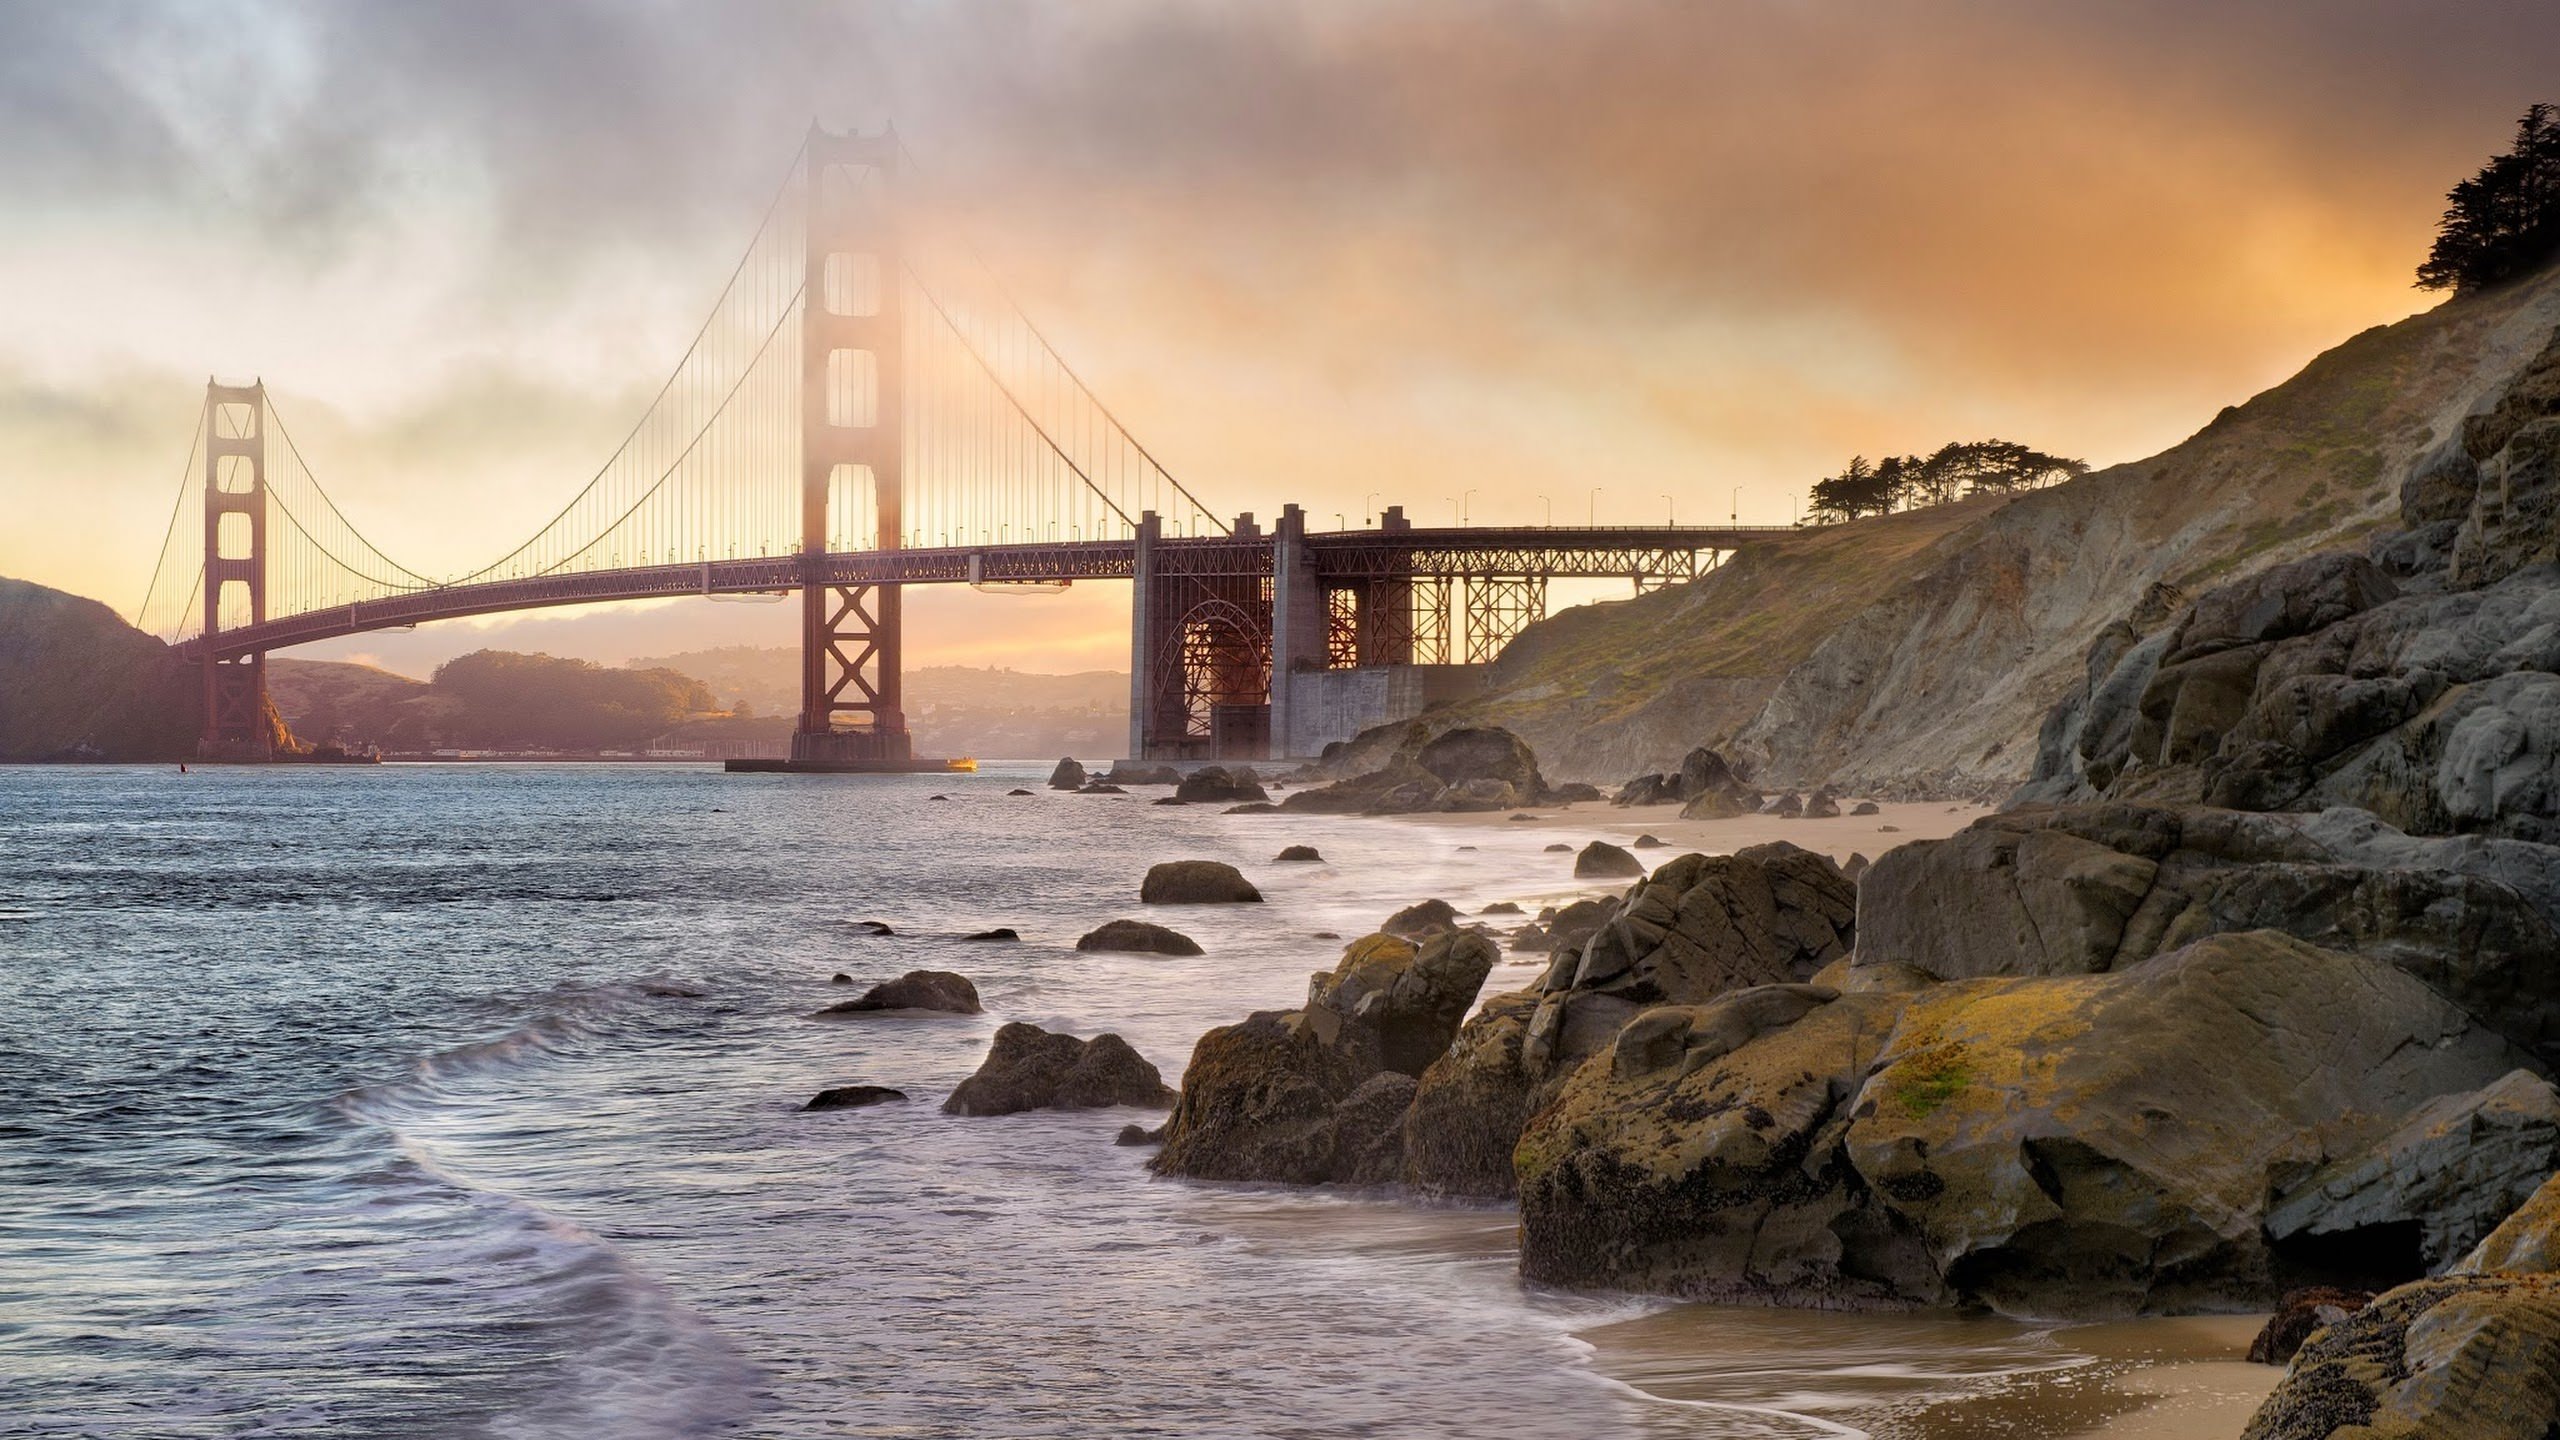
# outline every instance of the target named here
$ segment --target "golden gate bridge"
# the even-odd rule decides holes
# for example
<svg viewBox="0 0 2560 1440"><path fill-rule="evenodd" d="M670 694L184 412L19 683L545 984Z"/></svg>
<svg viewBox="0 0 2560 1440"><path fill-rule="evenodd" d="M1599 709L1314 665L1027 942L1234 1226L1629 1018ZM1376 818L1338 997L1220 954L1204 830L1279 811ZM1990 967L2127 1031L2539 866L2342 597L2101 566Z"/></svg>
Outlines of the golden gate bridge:
<svg viewBox="0 0 2560 1440"><path fill-rule="evenodd" d="M1369 529L1311 532L1299 507L1284 504L1268 532L1248 513L1225 519L1171 473L1084 383L937 211L896 134L837 134L813 127L691 344L620 445L541 529L475 570L432 577L391 558L330 499L263 385L208 384L177 506L137 623L177 645L202 674L202 753L211 758L273 758L265 655L323 639L478 614L685 595L798 594L802 601L803 697L791 748L798 769L917 769L901 697L901 596L906 585L1046 586L1105 578L1133 583L1131 757L1149 759L1263 758L1308 752L1343 715L1338 681L1485 664L1544 611L1551 579L1618 576L1643 587L1692 576L1715 556L1789 527L1415 527L1393 506ZM186 523L188 494L201 496L201 526Z"/></svg>

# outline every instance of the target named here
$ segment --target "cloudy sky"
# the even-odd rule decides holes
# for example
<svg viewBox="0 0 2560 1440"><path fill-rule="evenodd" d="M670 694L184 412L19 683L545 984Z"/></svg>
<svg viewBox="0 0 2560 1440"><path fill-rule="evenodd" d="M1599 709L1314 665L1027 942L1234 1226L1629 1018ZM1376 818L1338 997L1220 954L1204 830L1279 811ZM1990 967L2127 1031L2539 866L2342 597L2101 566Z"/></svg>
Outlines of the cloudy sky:
<svg viewBox="0 0 2560 1440"><path fill-rule="evenodd" d="M1847 458L1994 434L2106 463L2154 452L2349 334L2431 303L2408 285L2448 186L2503 143L2525 103L2560 95L2560 6L2532 3L1934 0L1250 3L689 3L611 0L193 5L0 0L0 569L133 610L170 517L203 378L264 376L339 503L412 569L458 573L534 528L594 470L681 351L807 126L899 126L1026 308L1175 474L1224 510L1358 512L1372 491L1428 516L1470 488L1472 518L1722 516L1785 522L1807 482ZM1063 670L1125 661L1125 595L1094 587L1055 601L931 595L911 608L913 657ZM337 646L412 670L482 642L615 658L726 638L783 639L789 608L695 605L434 630Z"/></svg>

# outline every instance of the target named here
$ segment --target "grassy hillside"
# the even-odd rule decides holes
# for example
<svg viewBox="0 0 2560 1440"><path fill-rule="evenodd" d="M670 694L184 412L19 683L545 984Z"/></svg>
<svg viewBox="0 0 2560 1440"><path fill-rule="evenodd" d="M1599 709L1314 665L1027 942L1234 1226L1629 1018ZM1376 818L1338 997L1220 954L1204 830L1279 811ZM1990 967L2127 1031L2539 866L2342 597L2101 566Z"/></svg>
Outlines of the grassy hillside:
<svg viewBox="0 0 2560 1440"><path fill-rule="evenodd" d="M32 583L0 578L0 760L45 759L85 746L112 760L162 760L192 756L197 734L198 679L160 641L131 627L103 604Z"/></svg>
<svg viewBox="0 0 2560 1440"><path fill-rule="evenodd" d="M428 683L362 664L303 660L275 655L268 662L268 685L271 699L297 735L319 744L375 745L388 750L426 750L458 706L451 699L436 696Z"/></svg>
<svg viewBox="0 0 2560 1440"><path fill-rule="evenodd" d="M2318 550L2354 545L2390 515L2406 468L2560 327L2560 275L2550 274L2358 335L2167 452L2050 489L1826 527L1759 547L1694 583L1628 602L1569 612L1530 630L1501 658L1487 694L1429 719L1434 727L1494 721L1523 733L1558 774L1606 781L1670 766L1693 745L1718 745L1753 765L1768 784L1838 780L1869 791L1995 792L2025 777L2044 710L2078 678L2087 645L2101 626L2128 613L2155 583L2190 590Z"/></svg>

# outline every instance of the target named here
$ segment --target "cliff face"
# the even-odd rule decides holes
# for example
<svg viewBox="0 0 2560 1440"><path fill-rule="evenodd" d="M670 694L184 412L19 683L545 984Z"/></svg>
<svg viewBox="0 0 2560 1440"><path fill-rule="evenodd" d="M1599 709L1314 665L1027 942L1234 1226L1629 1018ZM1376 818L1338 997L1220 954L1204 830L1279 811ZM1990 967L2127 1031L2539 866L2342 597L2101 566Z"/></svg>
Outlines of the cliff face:
<svg viewBox="0 0 2560 1440"><path fill-rule="evenodd" d="M1692 584L1623 603L1573 610L1530 630L1501 658L1487 693L1430 721L1433 728L1500 723L1527 738L1555 773L1603 781L1672 768L1691 747L1710 744L1751 765L1764 786L1833 782L1861 792L1999 794L2028 777L2045 708L2081 683L2090 641L2150 598L2158 604L2321 550L2354 544L2396 515L2396 478L2530 361L2560 322L2560 272L2360 334L2169 451L2024 497L1992 498L1812 530L1753 550Z"/></svg>
<svg viewBox="0 0 2560 1440"><path fill-rule="evenodd" d="M72 756L134 761L179 759L194 754L198 726L196 678L161 641L129 626L103 604L24 581L0 578L0 760L35 760Z"/></svg>

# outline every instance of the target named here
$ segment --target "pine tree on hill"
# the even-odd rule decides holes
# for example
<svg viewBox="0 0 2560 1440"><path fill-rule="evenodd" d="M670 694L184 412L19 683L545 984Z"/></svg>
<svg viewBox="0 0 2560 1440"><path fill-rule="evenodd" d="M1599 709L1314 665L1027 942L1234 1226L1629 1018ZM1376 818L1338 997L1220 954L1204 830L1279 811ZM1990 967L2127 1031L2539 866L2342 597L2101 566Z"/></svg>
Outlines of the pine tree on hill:
<svg viewBox="0 0 2560 1440"><path fill-rule="evenodd" d="M2425 289L2477 290L2529 273L2560 252L2560 106L2544 103L2531 106L2519 123L2514 147L2454 187L2429 258L2417 270L2417 284Z"/></svg>

